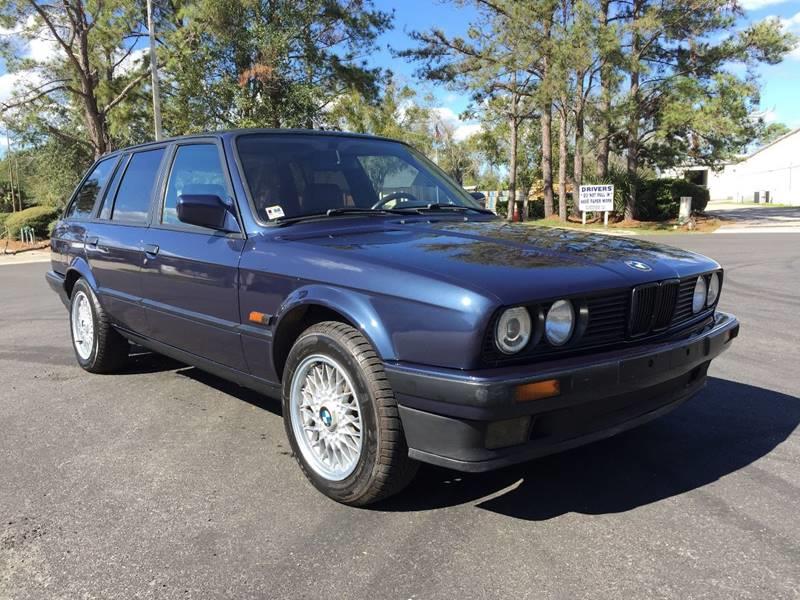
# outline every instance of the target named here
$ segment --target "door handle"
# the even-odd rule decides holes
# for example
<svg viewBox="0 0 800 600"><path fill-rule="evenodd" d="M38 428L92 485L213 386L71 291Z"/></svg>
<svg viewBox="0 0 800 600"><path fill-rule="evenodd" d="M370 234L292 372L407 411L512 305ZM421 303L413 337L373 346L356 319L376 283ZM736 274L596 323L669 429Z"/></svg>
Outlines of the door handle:
<svg viewBox="0 0 800 600"><path fill-rule="evenodd" d="M98 246L99 241L99 237L96 236L86 237L86 245L95 248Z"/></svg>
<svg viewBox="0 0 800 600"><path fill-rule="evenodd" d="M151 258L155 258L159 251L159 246L154 244L144 244L144 251L147 256Z"/></svg>

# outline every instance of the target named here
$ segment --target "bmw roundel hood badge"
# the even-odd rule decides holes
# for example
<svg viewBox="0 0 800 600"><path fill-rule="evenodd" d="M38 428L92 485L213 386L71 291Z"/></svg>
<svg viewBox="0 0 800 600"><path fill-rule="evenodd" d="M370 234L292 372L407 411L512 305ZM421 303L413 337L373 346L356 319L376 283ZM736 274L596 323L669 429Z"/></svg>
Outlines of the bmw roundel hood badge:
<svg viewBox="0 0 800 600"><path fill-rule="evenodd" d="M651 267L647 264L643 262L634 260L629 260L624 263L631 268L641 271L652 271Z"/></svg>

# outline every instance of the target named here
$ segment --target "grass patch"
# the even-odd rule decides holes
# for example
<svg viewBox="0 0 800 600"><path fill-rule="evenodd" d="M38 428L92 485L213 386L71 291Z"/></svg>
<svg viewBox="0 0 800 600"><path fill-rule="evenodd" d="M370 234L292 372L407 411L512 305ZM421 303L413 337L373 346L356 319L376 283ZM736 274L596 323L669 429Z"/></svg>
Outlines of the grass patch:
<svg viewBox="0 0 800 600"><path fill-rule="evenodd" d="M706 233L713 232L724 223L717 218L699 214L686 223L682 224L676 219L664 221L648 221L626 220L615 222L609 221L607 229L603 224L602 218L589 220L585 226L581 224L580 220L573 217L569 218L567 222L563 222L557 217L527 221L526 224L533 225L568 228L595 232L651 234L662 233Z"/></svg>

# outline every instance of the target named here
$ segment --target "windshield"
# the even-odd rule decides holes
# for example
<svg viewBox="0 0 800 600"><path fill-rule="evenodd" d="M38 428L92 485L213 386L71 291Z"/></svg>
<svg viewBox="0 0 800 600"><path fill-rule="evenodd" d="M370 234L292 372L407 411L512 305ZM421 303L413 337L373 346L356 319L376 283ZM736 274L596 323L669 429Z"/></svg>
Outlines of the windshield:
<svg viewBox="0 0 800 600"><path fill-rule="evenodd" d="M403 144L384 140L325 135L248 134L237 138L237 150L256 215L263 221L325 213L332 209L397 210L443 205L479 208L478 204L425 157Z"/></svg>

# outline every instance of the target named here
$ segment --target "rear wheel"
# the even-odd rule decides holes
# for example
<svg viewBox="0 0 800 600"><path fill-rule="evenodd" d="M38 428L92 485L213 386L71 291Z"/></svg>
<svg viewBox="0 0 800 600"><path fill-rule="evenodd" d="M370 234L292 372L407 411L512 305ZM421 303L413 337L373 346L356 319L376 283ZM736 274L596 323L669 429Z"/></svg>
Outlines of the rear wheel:
<svg viewBox="0 0 800 600"><path fill-rule="evenodd" d="M352 505L365 505L380 500L400 491L410 482L416 472L417 463L408 458L408 451L395 400L379 359L369 343L356 329L339 322L324 322L308 328L296 341L288 356L283 381L283 409L285 427L296 458L306 476L317 489L337 501Z"/></svg>
<svg viewBox="0 0 800 600"><path fill-rule="evenodd" d="M91 288L84 279L79 279L73 287L70 306L70 330L73 347L78 362L83 369L93 373L111 373L121 368L126 363L129 353L129 343L112 326L108 317Z"/></svg>

